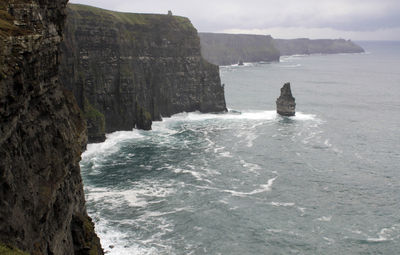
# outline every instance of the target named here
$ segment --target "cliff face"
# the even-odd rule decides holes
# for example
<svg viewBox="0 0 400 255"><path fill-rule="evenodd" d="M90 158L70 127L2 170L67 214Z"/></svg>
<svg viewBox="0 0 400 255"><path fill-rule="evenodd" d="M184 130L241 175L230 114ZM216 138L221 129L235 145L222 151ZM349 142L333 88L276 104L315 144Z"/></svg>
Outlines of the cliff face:
<svg viewBox="0 0 400 255"><path fill-rule="evenodd" d="M273 40L271 36L257 35L233 34L205 33L199 33L201 44L201 52L205 59L214 64L219 65L227 65L236 64L240 61L247 62L259 62L263 61L267 62L278 61L280 56L279 52L273 44Z"/></svg>
<svg viewBox="0 0 400 255"><path fill-rule="evenodd" d="M361 47L349 40L339 39L326 39L312 40L304 38L302 39L293 39L289 40L281 39L275 39L274 44L279 50L282 56L283 55L308 54L326 54L349 53L361 53L365 51Z"/></svg>
<svg viewBox="0 0 400 255"><path fill-rule="evenodd" d="M94 232L93 224L86 212L79 162L81 153L86 143L85 125L79 109L72 95L58 85L58 46L61 40L61 31L64 21L66 0L14 0L0 3L0 163L0 249L7 254L17 254L15 248L33 254L102 254L99 240Z"/></svg>
<svg viewBox="0 0 400 255"><path fill-rule="evenodd" d="M63 85L74 93L88 120L89 132L89 140L93 142L104 140L104 132L111 132L119 130L130 130L135 127L149 130L152 120L159 120L161 116L167 116L184 111L218 112L226 109L223 87L221 85L218 66L210 64L201 57L199 39L195 29L187 18L168 15L138 14L118 13L81 5L69 5L65 34L65 40L62 48L63 52L61 73Z"/></svg>

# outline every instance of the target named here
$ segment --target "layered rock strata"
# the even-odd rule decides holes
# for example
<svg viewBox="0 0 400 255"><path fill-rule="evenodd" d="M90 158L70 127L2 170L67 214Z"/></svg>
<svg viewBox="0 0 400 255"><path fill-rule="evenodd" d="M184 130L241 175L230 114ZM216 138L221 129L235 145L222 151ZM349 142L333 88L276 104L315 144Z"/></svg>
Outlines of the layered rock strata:
<svg viewBox="0 0 400 255"><path fill-rule="evenodd" d="M58 85L59 46L65 15L66 0L15 0L0 2L0 185L0 250L4 254L103 254L99 240L95 233L93 224L86 212L85 202L79 164L81 153L86 144L86 128L84 120L72 94Z"/></svg>
<svg viewBox="0 0 400 255"><path fill-rule="evenodd" d="M196 30L187 18L169 15L139 14L119 13L81 5L69 5L63 48L62 67L62 82L65 87L73 92L88 121L89 141L94 142L104 140L104 133L120 130L130 130L135 127L143 129L151 129L151 120L159 120L162 116L166 117L184 111L218 112L226 110L224 92L219 75L219 68L203 59L200 50L200 42Z"/></svg>
<svg viewBox="0 0 400 255"><path fill-rule="evenodd" d="M294 116L295 114L295 105L296 107L295 99L292 95L290 83L285 83L283 87L281 88L281 92L280 96L276 101L277 109L277 113L283 116Z"/></svg>

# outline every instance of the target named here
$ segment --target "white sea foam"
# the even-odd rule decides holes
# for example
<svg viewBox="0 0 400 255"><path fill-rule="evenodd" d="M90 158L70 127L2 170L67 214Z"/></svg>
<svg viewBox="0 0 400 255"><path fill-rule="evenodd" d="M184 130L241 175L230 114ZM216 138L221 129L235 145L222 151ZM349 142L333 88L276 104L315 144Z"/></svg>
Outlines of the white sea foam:
<svg viewBox="0 0 400 255"><path fill-rule="evenodd" d="M276 111L248 111L240 113L236 112L231 112L216 114L201 113L197 112L186 113L186 112L173 115L169 118L165 118L162 120L171 122L172 121L200 121L220 119L223 120L274 120L277 116Z"/></svg>
<svg viewBox="0 0 400 255"><path fill-rule="evenodd" d="M319 221L326 222L330 222L332 218L332 216L323 216L317 219Z"/></svg>
<svg viewBox="0 0 400 255"><path fill-rule="evenodd" d="M367 238L367 241L372 242L384 242L393 240L398 239L400 238L400 224L396 224L389 228L384 228L378 233L377 234L378 237L374 238Z"/></svg>
<svg viewBox="0 0 400 255"><path fill-rule="evenodd" d="M295 120L302 121L312 120L316 120L316 115L312 114L307 114L300 112L296 112L296 115L292 117L291 118Z"/></svg>
<svg viewBox="0 0 400 255"><path fill-rule="evenodd" d="M118 151L120 147L122 141L130 140L135 139L139 139L145 137L139 133L145 131L133 130L131 131L120 131L112 133L106 135L106 139L103 143L88 144L86 151L82 154L82 158L85 159L93 158L97 155L101 155L102 157L105 155L109 155Z"/></svg>
<svg viewBox="0 0 400 255"><path fill-rule="evenodd" d="M300 67L303 65L299 64L294 64L292 65L280 65L281 68L293 68Z"/></svg>
<svg viewBox="0 0 400 255"><path fill-rule="evenodd" d="M301 212L301 216L304 216L305 214L306 208L302 207L297 207L297 209Z"/></svg>
<svg viewBox="0 0 400 255"><path fill-rule="evenodd" d="M295 206L295 203L291 203L275 202L271 202L270 204L277 207L290 207Z"/></svg>
<svg viewBox="0 0 400 255"><path fill-rule="evenodd" d="M249 172L255 173L259 173L258 172L257 170L261 170L261 167L259 165L247 162L243 160L240 160L240 162L244 168L245 167Z"/></svg>
<svg viewBox="0 0 400 255"><path fill-rule="evenodd" d="M331 238L325 237L324 235L323 239L325 240L330 244L336 243L335 242L335 240Z"/></svg>
<svg viewBox="0 0 400 255"><path fill-rule="evenodd" d="M237 196L242 197L257 194L265 192L271 191L273 183L277 178L278 177L273 177L275 178L269 179L267 184L260 185L260 188L249 192L243 192L231 190L221 190L224 192L230 193L234 196Z"/></svg>

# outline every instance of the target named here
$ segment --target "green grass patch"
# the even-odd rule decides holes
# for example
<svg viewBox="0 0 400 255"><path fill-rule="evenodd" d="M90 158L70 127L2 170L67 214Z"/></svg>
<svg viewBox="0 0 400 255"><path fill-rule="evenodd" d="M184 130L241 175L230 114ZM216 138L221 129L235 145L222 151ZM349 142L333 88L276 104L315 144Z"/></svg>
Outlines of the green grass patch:
<svg viewBox="0 0 400 255"><path fill-rule="evenodd" d="M194 28L189 19L185 17L177 16L170 16L166 14L148 14L130 13L118 12L112 11L90 6L78 4L68 4L68 8L75 14L80 16L86 19L91 19L95 21L107 20L111 21L115 23L120 23L132 25L146 25L151 26L155 24L162 24L167 26L178 27L182 29L194 29Z"/></svg>
<svg viewBox="0 0 400 255"><path fill-rule="evenodd" d="M93 123L96 123L97 131L100 133L104 133L105 131L105 116L92 105L90 103L86 97L85 96L84 103L84 115L87 120Z"/></svg>
<svg viewBox="0 0 400 255"><path fill-rule="evenodd" d="M29 255L29 254L18 249L12 247L8 245L5 245L0 243L0 255Z"/></svg>

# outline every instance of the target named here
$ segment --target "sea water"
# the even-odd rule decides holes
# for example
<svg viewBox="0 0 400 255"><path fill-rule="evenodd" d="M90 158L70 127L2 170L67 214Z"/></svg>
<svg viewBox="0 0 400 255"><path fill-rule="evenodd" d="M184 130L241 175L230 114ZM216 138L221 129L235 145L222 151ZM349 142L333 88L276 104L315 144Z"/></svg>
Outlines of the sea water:
<svg viewBox="0 0 400 255"><path fill-rule="evenodd" d="M94 221L104 249L110 254L376 254L400 254L400 43L364 43L360 44L368 51L363 54L318 55L281 57L281 62L268 64L248 63L243 66L220 67L221 78L225 86L226 99L229 112L220 114L182 113L154 123L152 131L125 131L108 134L105 143L90 144L81 161L88 211ZM279 117L275 111L275 101L284 82L291 82L297 105L296 117Z"/></svg>

